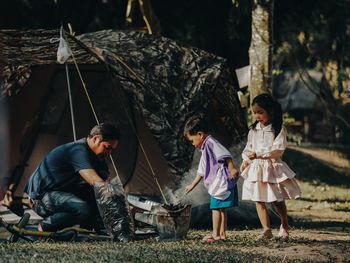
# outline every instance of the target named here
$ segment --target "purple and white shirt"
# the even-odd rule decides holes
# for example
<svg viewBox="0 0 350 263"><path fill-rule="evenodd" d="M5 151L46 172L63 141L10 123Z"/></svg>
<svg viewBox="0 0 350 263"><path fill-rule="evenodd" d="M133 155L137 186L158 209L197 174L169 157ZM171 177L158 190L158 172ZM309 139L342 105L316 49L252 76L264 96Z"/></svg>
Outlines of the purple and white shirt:
<svg viewBox="0 0 350 263"><path fill-rule="evenodd" d="M202 153L197 172L198 175L203 177L204 185L208 192L211 196L220 200L226 199L230 194L230 190L234 188L235 183L232 178L227 166L226 159L233 159L229 151L215 139L209 135L204 141L201 148Z"/></svg>

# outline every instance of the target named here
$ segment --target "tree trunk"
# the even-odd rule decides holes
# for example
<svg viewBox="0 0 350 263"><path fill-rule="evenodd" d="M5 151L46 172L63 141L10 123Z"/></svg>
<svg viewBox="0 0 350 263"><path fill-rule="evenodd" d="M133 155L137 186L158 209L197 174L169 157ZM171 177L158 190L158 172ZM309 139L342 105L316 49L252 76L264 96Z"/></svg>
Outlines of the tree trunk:
<svg viewBox="0 0 350 263"><path fill-rule="evenodd" d="M252 14L252 34L251 45L249 51L249 55L251 68L250 91L250 102L257 95L268 92L270 93L272 89L272 55L273 33L273 14L274 0L254 0Z"/></svg>
<svg viewBox="0 0 350 263"><path fill-rule="evenodd" d="M151 2L150 0L138 0L138 3L142 18L145 24L145 28L147 32L156 36L160 36L161 34L161 28L160 23L152 7ZM137 0L128 0L128 3L126 13L126 28L131 29L133 29L133 27L135 8Z"/></svg>

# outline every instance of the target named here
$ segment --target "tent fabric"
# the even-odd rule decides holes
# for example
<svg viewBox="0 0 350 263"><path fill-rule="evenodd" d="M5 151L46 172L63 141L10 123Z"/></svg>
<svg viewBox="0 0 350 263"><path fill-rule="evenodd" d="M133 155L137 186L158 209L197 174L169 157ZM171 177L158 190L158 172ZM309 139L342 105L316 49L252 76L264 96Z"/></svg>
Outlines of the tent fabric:
<svg viewBox="0 0 350 263"><path fill-rule="evenodd" d="M29 178L45 154L57 146L73 140L64 67L52 65L33 68L31 77L22 91L10 100L8 99L10 140L11 147L9 153L10 158L9 167L15 167L16 172L11 171L5 176L13 178L17 174L21 175L20 181L16 189L16 195L22 195L25 186ZM81 70L85 78L86 85L90 88L90 95L95 107L96 113L101 121L107 120L120 126L122 137L116 150L113 154L113 158L117 166L119 176L128 193L152 195L159 195L159 190L156 185L142 153L139 149L136 136L125 113L125 108L131 116L139 137L147 150L147 154L162 186L169 186L172 182L172 178L165 168L165 161L154 139L146 128L144 122L125 100L122 105L119 100L124 99L122 90L110 82L103 66L97 67L93 65L84 65ZM74 111L77 137L81 138L86 136L91 127L96 124L89 106L87 99L79 85L79 80L76 72L71 71L70 77L72 86L72 95L74 103ZM112 177L116 175L114 171L110 165L110 170Z"/></svg>
<svg viewBox="0 0 350 263"><path fill-rule="evenodd" d="M317 86L315 83L319 85L322 80L322 73L315 70L308 70L302 73L296 72L287 71L280 76L275 78L275 86L274 93L278 100L281 104L283 111L305 110L320 109L322 108L322 103L319 101L318 96L319 91Z"/></svg>
<svg viewBox="0 0 350 263"><path fill-rule="evenodd" d="M206 111L211 96L215 96L224 103L226 114L233 119L230 123L237 123L228 127L234 137L239 137L244 129L244 124L240 115L240 105L235 92L232 78L225 60L222 58L198 49L179 46L175 41L162 37L155 37L151 35L138 32L112 31L103 31L96 34L85 34L79 38L84 44L92 48L97 47L103 50L102 54L103 58L112 68L114 75L125 89L132 93L135 101L152 133L158 141L169 164L173 174L182 175L189 167L193 149L184 143L182 132L184 124L190 112ZM123 62L130 66L144 84L142 84L120 64L116 61L115 56L122 58ZM101 44L100 39L104 39Z"/></svg>
<svg viewBox="0 0 350 263"><path fill-rule="evenodd" d="M145 124L156 141L172 175L178 180L190 167L194 148L185 142L182 132L186 119L190 114L198 112L207 112L211 113L214 108L222 125L234 139L235 143L244 138L247 127L241 112L240 106L230 71L224 59L199 49L177 45L175 41L162 37L155 37L145 33L126 31L103 30L98 32L88 33L75 37L68 35L68 41L71 48L79 65L103 65L110 73L109 75L115 85L122 87L134 108L142 117ZM0 55L1 87L2 97L12 97L23 92L31 76L32 72L37 66L53 64L57 66L56 53L58 44L59 30L0 30L0 47L2 51Z"/></svg>

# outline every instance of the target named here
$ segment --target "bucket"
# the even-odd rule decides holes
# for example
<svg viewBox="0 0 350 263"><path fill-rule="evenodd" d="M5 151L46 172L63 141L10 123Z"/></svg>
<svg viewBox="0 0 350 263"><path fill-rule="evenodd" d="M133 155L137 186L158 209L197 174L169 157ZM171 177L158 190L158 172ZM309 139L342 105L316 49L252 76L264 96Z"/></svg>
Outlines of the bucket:
<svg viewBox="0 0 350 263"><path fill-rule="evenodd" d="M163 205L159 205L152 208L151 213L155 215L156 219L156 228L159 235L160 240L181 240L186 239L187 233L189 228L191 215L191 205L183 205L175 210L166 209Z"/></svg>

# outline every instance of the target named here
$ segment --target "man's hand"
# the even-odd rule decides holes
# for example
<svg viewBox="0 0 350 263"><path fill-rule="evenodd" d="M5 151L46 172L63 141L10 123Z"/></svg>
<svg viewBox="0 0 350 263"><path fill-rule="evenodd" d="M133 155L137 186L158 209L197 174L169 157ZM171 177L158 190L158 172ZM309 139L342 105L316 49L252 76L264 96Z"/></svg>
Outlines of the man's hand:
<svg viewBox="0 0 350 263"><path fill-rule="evenodd" d="M91 186L96 187L103 187L108 183L105 181L98 181L94 182Z"/></svg>
<svg viewBox="0 0 350 263"><path fill-rule="evenodd" d="M92 187L95 183L101 182L104 182L104 180L100 177L99 176L94 169L82 169L84 170L80 170L79 173L85 181L89 183Z"/></svg>
<svg viewBox="0 0 350 263"><path fill-rule="evenodd" d="M13 204L13 194L11 190L7 190L6 194L5 194L4 198L0 203L0 204L4 206L9 207Z"/></svg>

